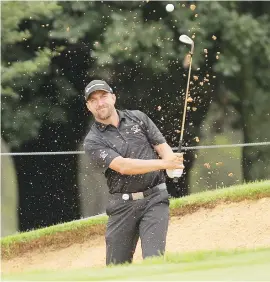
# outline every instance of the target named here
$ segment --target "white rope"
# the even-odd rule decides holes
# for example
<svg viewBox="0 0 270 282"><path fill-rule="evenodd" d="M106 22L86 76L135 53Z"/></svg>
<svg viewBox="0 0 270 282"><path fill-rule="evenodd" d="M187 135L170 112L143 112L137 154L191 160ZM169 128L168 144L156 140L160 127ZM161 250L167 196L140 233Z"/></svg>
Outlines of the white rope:
<svg viewBox="0 0 270 282"><path fill-rule="evenodd" d="M85 154L85 151L61 151L57 152L26 152L10 153L1 153L2 156L15 156L32 155L64 155Z"/></svg>
<svg viewBox="0 0 270 282"><path fill-rule="evenodd" d="M239 147L258 146L263 146L270 145L270 142L258 142L256 143L247 143L237 144L217 145L210 145L200 146L186 147L182 147L183 150L192 150L207 149L224 148ZM8 153L1 153L1 156L15 156L34 155L70 155L81 154L85 154L85 151L60 151L58 152L28 152ZM175 147L171 148L175 151L177 150L177 147Z"/></svg>
<svg viewBox="0 0 270 282"><path fill-rule="evenodd" d="M189 150L206 149L222 148L239 147L257 146L261 146L270 145L270 142L259 142L257 143L250 143L236 144L218 145L213 145L199 146L187 147L183 147L184 150ZM174 148L172 149L176 149L178 148Z"/></svg>

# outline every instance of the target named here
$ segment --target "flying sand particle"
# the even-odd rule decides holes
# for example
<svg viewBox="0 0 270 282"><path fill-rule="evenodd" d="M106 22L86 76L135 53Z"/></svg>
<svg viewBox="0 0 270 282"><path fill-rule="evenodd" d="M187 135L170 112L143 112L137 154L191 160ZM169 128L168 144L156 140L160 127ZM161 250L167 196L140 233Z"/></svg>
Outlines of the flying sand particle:
<svg viewBox="0 0 270 282"><path fill-rule="evenodd" d="M204 167L207 167L205 168L210 169L210 167L211 167L209 163L204 163Z"/></svg>
<svg viewBox="0 0 270 282"><path fill-rule="evenodd" d="M191 3L190 8L193 12L196 8L196 5L192 4Z"/></svg>

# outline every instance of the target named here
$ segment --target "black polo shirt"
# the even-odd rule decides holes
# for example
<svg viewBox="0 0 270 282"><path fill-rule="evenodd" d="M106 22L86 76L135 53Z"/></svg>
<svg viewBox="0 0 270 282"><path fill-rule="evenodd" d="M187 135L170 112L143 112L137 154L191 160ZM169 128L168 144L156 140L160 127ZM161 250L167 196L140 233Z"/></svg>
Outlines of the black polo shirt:
<svg viewBox="0 0 270 282"><path fill-rule="evenodd" d="M84 147L87 154L89 155L91 162L95 169L99 170L105 174L110 193L123 193L140 192L165 182L164 170L160 170L144 174L132 175L123 175L109 168L111 161L118 156L122 156L123 158L142 159L159 159L158 155L152 146L167 142L166 141L162 134L150 118L145 114L138 110L129 110L121 111L117 110L119 117L119 126L107 125L97 122L94 123L84 141Z"/></svg>

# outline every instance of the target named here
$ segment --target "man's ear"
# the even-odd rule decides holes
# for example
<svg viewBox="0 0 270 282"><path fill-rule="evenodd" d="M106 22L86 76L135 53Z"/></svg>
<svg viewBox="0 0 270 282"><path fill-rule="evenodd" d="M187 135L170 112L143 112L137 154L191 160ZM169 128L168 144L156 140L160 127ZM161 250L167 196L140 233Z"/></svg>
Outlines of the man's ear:
<svg viewBox="0 0 270 282"><path fill-rule="evenodd" d="M113 98L115 104L116 102L116 96L113 92L112 95Z"/></svg>
<svg viewBox="0 0 270 282"><path fill-rule="evenodd" d="M89 111L91 111L90 108L89 104L90 103L86 102L86 106Z"/></svg>

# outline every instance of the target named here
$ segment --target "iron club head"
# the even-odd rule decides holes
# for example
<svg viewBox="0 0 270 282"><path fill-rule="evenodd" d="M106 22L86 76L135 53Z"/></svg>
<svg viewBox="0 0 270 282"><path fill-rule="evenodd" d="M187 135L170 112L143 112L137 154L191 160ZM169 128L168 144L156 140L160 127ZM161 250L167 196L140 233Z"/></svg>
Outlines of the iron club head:
<svg viewBox="0 0 270 282"><path fill-rule="evenodd" d="M179 40L183 43L190 45L191 45L191 49L190 53L193 54L194 46L194 42L191 38L186 35L181 35L179 38Z"/></svg>
<svg viewBox="0 0 270 282"><path fill-rule="evenodd" d="M182 42L190 45L193 44L193 40L189 37L186 35L181 35L179 38L180 41Z"/></svg>

